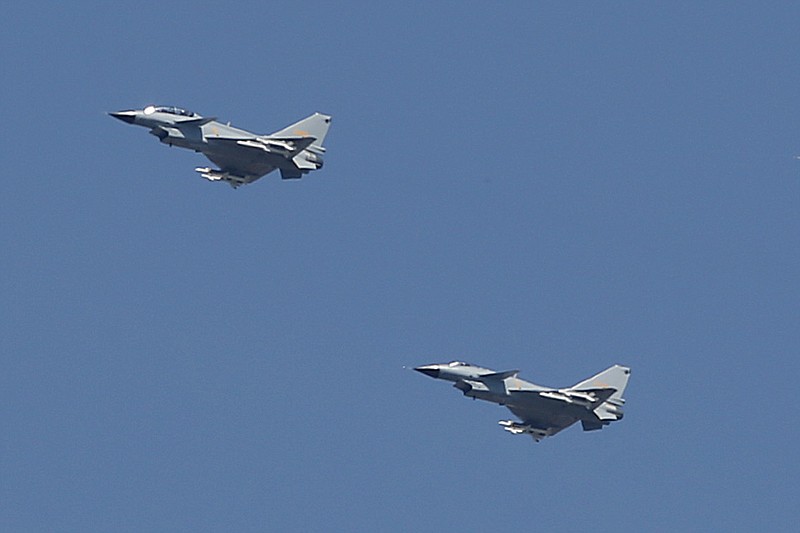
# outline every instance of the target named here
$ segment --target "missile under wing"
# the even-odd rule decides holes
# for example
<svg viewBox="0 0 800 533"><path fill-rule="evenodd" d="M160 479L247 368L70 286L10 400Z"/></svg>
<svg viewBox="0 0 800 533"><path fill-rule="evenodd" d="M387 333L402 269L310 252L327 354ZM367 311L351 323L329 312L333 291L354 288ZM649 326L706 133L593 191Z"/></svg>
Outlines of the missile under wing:
<svg viewBox="0 0 800 533"><path fill-rule="evenodd" d="M519 378L517 369L499 372L460 361L454 361L449 363L420 366L414 369L433 378L451 381L465 396L492 402L505 406L521 420L502 420L498 423L507 431L513 434L528 434L537 442L546 437L551 436L579 421L585 431L597 430L623 417L622 407L625 402L623 396L630 374L630 368L618 365L613 366L571 387L563 388L544 387Z"/></svg>

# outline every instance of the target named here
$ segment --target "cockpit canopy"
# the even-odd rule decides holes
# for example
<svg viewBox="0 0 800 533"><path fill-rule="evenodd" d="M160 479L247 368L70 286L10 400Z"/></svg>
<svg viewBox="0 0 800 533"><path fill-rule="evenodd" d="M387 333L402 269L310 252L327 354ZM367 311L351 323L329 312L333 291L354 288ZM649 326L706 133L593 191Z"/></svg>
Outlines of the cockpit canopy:
<svg viewBox="0 0 800 533"><path fill-rule="evenodd" d="M459 361L453 361L449 363L448 362L448 367L453 368L457 367L470 366L474 366L470 364L465 362Z"/></svg>
<svg viewBox="0 0 800 533"><path fill-rule="evenodd" d="M154 106L150 105L144 109L144 114L148 115L157 112L170 114L180 116L191 117L200 116L195 113L191 111L184 109L172 106Z"/></svg>

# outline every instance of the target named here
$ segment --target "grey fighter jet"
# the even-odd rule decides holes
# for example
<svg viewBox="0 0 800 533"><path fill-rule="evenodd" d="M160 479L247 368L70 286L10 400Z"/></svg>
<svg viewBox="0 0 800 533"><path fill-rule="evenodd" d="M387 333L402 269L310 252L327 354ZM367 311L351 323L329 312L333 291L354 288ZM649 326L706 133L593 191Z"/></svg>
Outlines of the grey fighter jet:
<svg viewBox="0 0 800 533"><path fill-rule="evenodd" d="M498 421L503 429L513 434L529 434L537 443L546 436L551 436L577 422L581 422L584 431L596 430L623 417L622 406L625 401L622 397L630 375L630 368L616 365L571 387L558 389L540 386L518 378L518 370L499 372L458 361L448 363L419 366L415 370L434 378L450 381L466 396L504 405L522 421L504 420Z"/></svg>
<svg viewBox="0 0 800 533"><path fill-rule="evenodd" d="M225 181L235 188L254 181L278 168L283 179L296 179L311 171L322 167L324 150L323 142L331 123L331 116L316 113L277 132L267 135L261 135L220 123L213 117L203 117L193 112L175 107L150 105L141 110L131 110L108 113L114 117L127 123L147 127L162 143L190 149L202 153L221 168L199 167L195 169L202 177L212 181Z"/></svg>

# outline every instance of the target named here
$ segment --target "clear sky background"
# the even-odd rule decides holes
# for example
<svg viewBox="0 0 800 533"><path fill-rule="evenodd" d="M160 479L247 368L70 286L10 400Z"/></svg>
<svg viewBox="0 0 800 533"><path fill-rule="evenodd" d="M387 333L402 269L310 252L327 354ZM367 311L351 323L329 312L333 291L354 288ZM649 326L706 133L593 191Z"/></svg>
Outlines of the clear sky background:
<svg viewBox="0 0 800 533"><path fill-rule="evenodd" d="M800 496L797 409L800 333L800 160L800 8L796 3L676 2L489 3L139 2L128 8L111 2L11 3L0 18L0 108L3 120L0 207L0 414L0 530L15 531L476 531L524 529L572 531L796 531ZM265 134L317 111L333 115L325 168L299 181L282 183L277 172L239 190L200 179L192 168L208 164L202 155L162 145L144 129L123 124L104 113L154 104L178 105ZM568 386L615 363L632 366L625 420L586 434L577 425L542 443L504 433L496 423L511 414L496 405L468 400L448 385L402 368L457 358L500 370L520 368L522 377L543 385Z"/></svg>

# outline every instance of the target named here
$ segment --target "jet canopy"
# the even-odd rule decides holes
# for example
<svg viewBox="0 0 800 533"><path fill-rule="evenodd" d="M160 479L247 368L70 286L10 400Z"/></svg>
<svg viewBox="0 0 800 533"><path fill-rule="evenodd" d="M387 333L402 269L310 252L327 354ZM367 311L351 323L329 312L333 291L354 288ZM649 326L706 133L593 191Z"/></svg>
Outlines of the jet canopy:
<svg viewBox="0 0 800 533"><path fill-rule="evenodd" d="M170 114L180 116L191 117L200 116L195 113L191 111L182 108L171 106L154 106L150 105L144 109L144 114L148 115L157 112Z"/></svg>
<svg viewBox="0 0 800 533"><path fill-rule="evenodd" d="M470 364L462 361L453 361L449 363L448 362L448 367L453 368L457 367L472 366L474 366Z"/></svg>

